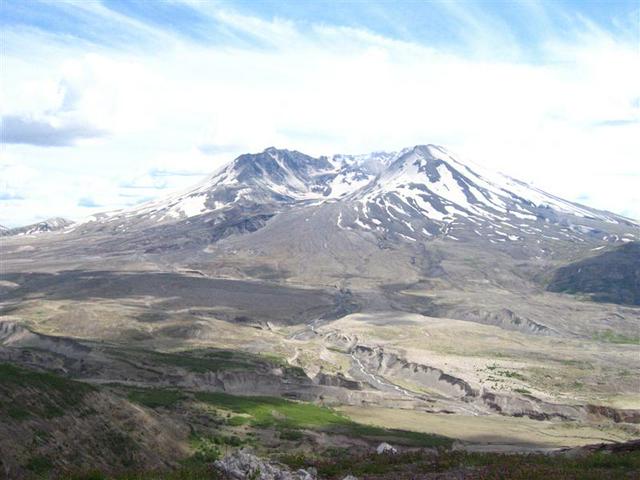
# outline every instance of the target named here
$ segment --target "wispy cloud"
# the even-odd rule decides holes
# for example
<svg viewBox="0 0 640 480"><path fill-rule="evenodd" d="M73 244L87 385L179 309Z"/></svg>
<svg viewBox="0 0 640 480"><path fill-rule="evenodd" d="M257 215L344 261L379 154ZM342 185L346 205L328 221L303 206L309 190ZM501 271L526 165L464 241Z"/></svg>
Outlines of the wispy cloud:
<svg viewBox="0 0 640 480"><path fill-rule="evenodd" d="M69 146L74 144L77 140L100 137L105 135L105 132L88 125L82 123L66 122L61 123L39 119L14 115L5 115L0 120L0 139L2 143L15 144L28 144L38 146Z"/></svg>
<svg viewBox="0 0 640 480"><path fill-rule="evenodd" d="M94 208L105 207L93 199L90 197L83 197L78 200L77 206L81 207L90 208Z"/></svg>
<svg viewBox="0 0 640 480"><path fill-rule="evenodd" d="M592 126L601 127L599 126L606 127L613 127L626 126L640 124L640 119L636 118L631 118L629 119L614 119L602 120L594 122Z"/></svg>
<svg viewBox="0 0 640 480"><path fill-rule="evenodd" d="M616 2L608 11L574 11L565 2L525 1L489 6L476 2L429 2L408 8L387 4L301 2L284 6L269 2L254 4L177 0L150 6L145 2L40 2L37 7L14 1L3 2L4 67L0 98L5 153L14 163L4 186L22 198L3 202L0 223L26 223L36 216L79 216L96 207L78 206L85 197L108 209L129 205L136 194L140 198L188 186L198 176L214 170L237 154L276 145L317 154L393 149L419 143L442 143L472 159L576 200L588 184L592 206L622 211L633 204L633 186L616 176L603 181L602 169L637 174L640 69L633 3ZM16 174L15 164L34 173L27 184ZM640 218L640 201L631 214ZM41 148L61 144L70 148Z"/></svg>

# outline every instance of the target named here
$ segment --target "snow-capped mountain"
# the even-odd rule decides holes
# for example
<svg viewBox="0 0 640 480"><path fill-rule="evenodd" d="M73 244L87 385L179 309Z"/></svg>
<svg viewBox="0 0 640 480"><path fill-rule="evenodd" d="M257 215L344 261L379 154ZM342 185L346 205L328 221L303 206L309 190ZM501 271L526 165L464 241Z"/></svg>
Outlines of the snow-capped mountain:
<svg viewBox="0 0 640 480"><path fill-rule="evenodd" d="M517 180L459 160L442 147L427 145L403 151L375 180L351 195L357 206L357 216L355 223L364 228L398 232L404 239L415 240L419 237L430 237L443 233L456 240L455 231L466 237L470 233L489 238L491 242L517 241L524 235L545 235L544 230L554 224L561 227L559 235L580 241L580 236L589 233L599 235L603 229L594 227L594 223L634 226L633 222L610 213L600 211L563 200Z"/></svg>
<svg viewBox="0 0 640 480"><path fill-rule="evenodd" d="M425 217L435 221L460 217L477 217L492 220L502 220L507 213L520 218L534 220L539 214L539 208L551 208L559 212L584 217L591 217L614 223L618 222L612 216L594 211L560 199L503 175L485 172L481 174L476 172L477 167L462 163L441 147L429 145L416 147L405 152L390 165L371 186L357 196L365 205L372 203L382 206L388 211L386 200L390 201L391 208L400 209L400 205L393 206L396 199Z"/></svg>
<svg viewBox="0 0 640 480"><path fill-rule="evenodd" d="M3 257L32 265L64 264L64 268L102 269L106 263L117 269L150 268L194 272L204 275L287 282L318 287L361 289L378 302L377 289L392 288L386 301L402 305L408 299L394 294L392 286L436 282L454 289L492 286L520 293L542 288L556 269L640 239L640 226L633 220L563 200L524 183L462 160L441 147L426 144L391 153L313 157L294 151L271 148L257 154L243 154L189 190L127 209L98 215L48 235L23 235L4 238ZM459 307L459 300L435 306L426 300L419 308L438 315L454 315L458 318L486 317L484 311L470 306Z"/></svg>
<svg viewBox="0 0 640 480"><path fill-rule="evenodd" d="M364 155L338 155L315 158L296 151L282 150L271 147L260 153L242 155L188 191L143 204L133 208L96 216L68 230L87 231L100 230L121 233L183 222L207 225L208 230L233 227L227 233L211 235L212 241L234 233L251 232L263 227L272 216L298 209L334 205L332 228L362 231L399 241L422 242L438 237L463 241L475 238L497 245L506 242L522 242L529 238L535 241L606 242L623 242L640 238L638 225L629 219L566 201L522 182L459 159L440 146L423 145L391 153L380 152Z"/></svg>
<svg viewBox="0 0 640 480"><path fill-rule="evenodd" d="M53 217L43 221L21 227L12 228L0 227L0 236L25 235L30 235L58 231L70 226L74 223L73 221L59 217Z"/></svg>
<svg viewBox="0 0 640 480"><path fill-rule="evenodd" d="M224 210L231 207L249 208L258 206L262 208L303 202L331 200L341 198L369 184L386 165L398 155L391 153L378 153L357 156L343 155L315 158L296 151L280 150L271 147L260 153L242 155L195 187L185 192L149 202L133 208L96 216L90 219L101 222L116 222L123 218L133 218L161 222L187 218Z"/></svg>

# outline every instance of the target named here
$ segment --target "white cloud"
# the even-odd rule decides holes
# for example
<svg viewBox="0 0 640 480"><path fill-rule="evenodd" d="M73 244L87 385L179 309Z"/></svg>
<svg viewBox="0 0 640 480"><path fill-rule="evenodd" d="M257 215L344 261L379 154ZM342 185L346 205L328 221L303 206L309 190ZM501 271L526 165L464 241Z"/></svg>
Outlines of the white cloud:
<svg viewBox="0 0 640 480"><path fill-rule="evenodd" d="M41 174L22 187L7 186L21 191L28 200L12 200L11 212L0 213L0 223L18 223L44 215L44 209L63 216L77 216L91 208L77 206L82 198L110 208L187 185L198 178L185 173L211 172L238 153L261 150L272 145L318 154L396 149L419 143L441 143L482 164L533 182L553 193L573 199L586 198L593 205L640 218L640 207L631 177L639 172L638 99L640 95L640 64L635 43L586 24L562 41L551 35L543 48L543 61L532 62L518 59L519 49L509 49L501 61L488 59L485 48L478 57L387 38L364 30L323 25L300 26L281 19L269 21L208 8L212 19L240 35L251 35L261 46L203 45L153 30L145 33L164 42L161 48L116 50L50 40L44 48L42 34L32 31L11 31L7 36L10 45L5 78L0 88L2 115L50 115L70 119L109 135L68 148L54 149L7 145L4 149L29 169L56 171L55 175ZM457 12L458 21L472 29L481 46L513 40L503 28L489 34L487 23ZM52 203L33 192L52 192L65 198ZM53 178L65 185L91 185L89 194L84 187L54 189ZM31 52L40 52L36 62L24 62ZM7 184L21 183L11 174Z"/></svg>

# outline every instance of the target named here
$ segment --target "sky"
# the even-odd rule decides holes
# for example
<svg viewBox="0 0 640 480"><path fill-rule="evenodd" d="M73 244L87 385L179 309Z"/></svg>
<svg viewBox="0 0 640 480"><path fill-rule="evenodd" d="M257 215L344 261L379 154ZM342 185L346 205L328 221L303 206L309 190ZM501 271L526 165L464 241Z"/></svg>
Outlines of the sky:
<svg viewBox="0 0 640 480"><path fill-rule="evenodd" d="M1 0L0 5L0 224L13 227L55 216L80 219L94 213L126 207L188 187L242 153L261 151L270 146L299 150L312 155L396 150L418 144L439 144L467 159L533 184L555 195L640 220L640 1L607 0L415 1L253 1Z"/></svg>

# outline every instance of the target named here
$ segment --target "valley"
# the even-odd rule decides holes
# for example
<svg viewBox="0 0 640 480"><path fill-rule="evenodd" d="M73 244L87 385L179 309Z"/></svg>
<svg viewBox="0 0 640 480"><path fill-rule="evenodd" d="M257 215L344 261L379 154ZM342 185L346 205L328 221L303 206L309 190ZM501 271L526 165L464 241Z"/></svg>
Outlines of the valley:
<svg viewBox="0 0 640 480"><path fill-rule="evenodd" d="M190 190L123 211L110 212L75 223L59 222L50 231L22 230L0 236L2 267L0 286L0 407L5 418L0 436L4 469L26 478L95 469L119 476L133 470L172 471L189 459L209 459L248 446L265 457L310 456L326 449L351 449L364 455L384 441L408 454L418 448L455 449L465 455L534 452L540 454L592 444L632 442L640 437L640 310L636 301L640 285L640 228L636 221L569 202L456 158L444 148L426 144L395 153L314 158L294 151L273 149L238 158ZM89 461L100 448L105 451L102 463Z"/></svg>

